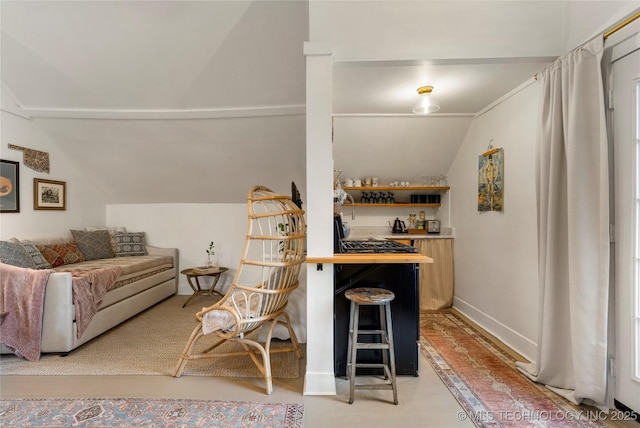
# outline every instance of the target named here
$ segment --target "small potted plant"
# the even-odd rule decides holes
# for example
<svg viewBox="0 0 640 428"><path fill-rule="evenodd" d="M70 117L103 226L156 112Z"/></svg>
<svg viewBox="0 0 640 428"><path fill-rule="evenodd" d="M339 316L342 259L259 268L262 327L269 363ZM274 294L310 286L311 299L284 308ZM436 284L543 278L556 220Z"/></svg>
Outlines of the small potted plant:
<svg viewBox="0 0 640 428"><path fill-rule="evenodd" d="M211 257L215 255L215 249L214 251L215 246L214 241L211 241L207 250L206 249L207 256L208 254L207 263L207 267L211 267L215 265L214 264Z"/></svg>

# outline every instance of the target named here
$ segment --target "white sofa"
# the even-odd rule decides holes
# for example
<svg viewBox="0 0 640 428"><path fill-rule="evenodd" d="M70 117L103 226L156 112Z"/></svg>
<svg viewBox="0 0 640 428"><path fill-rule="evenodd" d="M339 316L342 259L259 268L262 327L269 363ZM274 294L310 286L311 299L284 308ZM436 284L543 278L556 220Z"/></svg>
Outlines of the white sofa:
<svg viewBox="0 0 640 428"><path fill-rule="evenodd" d="M177 293L178 281L178 250L173 248L161 248L146 245L148 256L116 257L55 267L56 272L49 275L45 293L41 349L42 353L67 353L153 305ZM64 270L75 269L87 264L102 264L106 266L116 266L126 262L127 266L116 280L116 287L106 293L97 313L93 318L81 337L77 337L72 290L72 274ZM11 353L6 347L2 346L2 353ZM132 259L140 259L139 263Z"/></svg>

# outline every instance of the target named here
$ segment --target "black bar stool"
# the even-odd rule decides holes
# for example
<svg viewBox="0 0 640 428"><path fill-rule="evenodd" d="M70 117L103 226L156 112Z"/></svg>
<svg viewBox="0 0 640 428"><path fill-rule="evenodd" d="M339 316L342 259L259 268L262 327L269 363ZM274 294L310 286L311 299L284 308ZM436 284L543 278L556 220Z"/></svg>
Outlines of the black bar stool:
<svg viewBox="0 0 640 428"><path fill-rule="evenodd" d="M349 405L353 403L355 389L366 389L370 390L385 389L393 389L393 398L394 404L398 404L397 394L395 360L390 302L395 298L394 292L380 288L356 288L345 291L345 297L351 301L349 329L346 373L350 383ZM368 330L359 330L360 309L361 305L379 306L380 312L380 329ZM356 384L356 368L382 368L384 372L384 378L389 383L365 384ZM382 363L357 363L357 349L377 349L382 350ZM359 335L378 335L380 340L376 343L358 342Z"/></svg>

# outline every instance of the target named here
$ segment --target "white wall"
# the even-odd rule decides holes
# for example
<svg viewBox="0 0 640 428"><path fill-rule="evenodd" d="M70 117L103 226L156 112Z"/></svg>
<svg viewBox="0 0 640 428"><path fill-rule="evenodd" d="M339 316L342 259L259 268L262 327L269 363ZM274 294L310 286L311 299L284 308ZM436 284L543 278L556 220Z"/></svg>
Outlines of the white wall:
<svg viewBox="0 0 640 428"><path fill-rule="evenodd" d="M462 142L473 116L421 116L417 115L401 116L356 116L334 117L333 150L334 168L343 171L342 179L352 178L377 177L380 185L387 185L394 181L408 181L415 185L421 184L425 175L438 175L446 173Z"/></svg>
<svg viewBox="0 0 640 428"><path fill-rule="evenodd" d="M56 238L69 236L69 229L78 229L88 226L103 225L105 221L105 202L100 192L88 183L87 177L80 173L76 167L69 162L63 151L30 120L2 111L1 116L2 127L0 133L1 137L0 156L3 160L19 161L20 201L20 213L0 213L0 239L9 239L15 237L19 239ZM67 198L67 209L63 211L33 210L33 178L39 178L66 182ZM12 144L49 153L50 173L37 172L25 166L23 162L23 152L7 148L8 144Z"/></svg>
<svg viewBox="0 0 640 428"><path fill-rule="evenodd" d="M456 231L454 250L455 258L455 279L454 306L530 360L535 360L538 324L537 243L537 220L535 196L535 143L538 100L536 83L527 83L516 93L494 108L475 119L449 172L452 223ZM504 212L477 212L478 158L486 150L491 138L493 146L504 148Z"/></svg>
<svg viewBox="0 0 640 428"><path fill-rule="evenodd" d="M140 204L108 205L106 209L107 215L106 224L111 227L124 226L129 231L137 232L141 231L145 232L146 242L150 245L164 247L179 248L179 270L202 265L207 261L206 250L210 242L214 241L218 265L228 267L229 271L222 276L216 288L226 291L237 270L244 245L247 225L247 204ZM290 298L288 309L298 340L306 343L306 274L301 274L300 287ZM192 292L184 275L179 275L179 294L191 294ZM212 304L213 300L208 303L206 297L197 301L200 306L192 305L194 313L204 305ZM210 283L205 278L201 278L201 284L207 287Z"/></svg>
<svg viewBox="0 0 640 428"><path fill-rule="evenodd" d="M354 213L355 219L352 215L352 207L348 206L343 206L341 210L343 214L343 222L348 223L352 227L380 228L389 227L389 233L396 217L405 222L408 228L409 214L419 215L419 211L424 211L426 219L438 219L441 223L441 227L450 227L448 192L442 192L441 206L437 208L429 207L412 207L396 206L392 207L375 205L362 207L355 207ZM355 196L358 201L362 192L348 192ZM411 194L421 192L409 191L397 192L394 195L401 193Z"/></svg>

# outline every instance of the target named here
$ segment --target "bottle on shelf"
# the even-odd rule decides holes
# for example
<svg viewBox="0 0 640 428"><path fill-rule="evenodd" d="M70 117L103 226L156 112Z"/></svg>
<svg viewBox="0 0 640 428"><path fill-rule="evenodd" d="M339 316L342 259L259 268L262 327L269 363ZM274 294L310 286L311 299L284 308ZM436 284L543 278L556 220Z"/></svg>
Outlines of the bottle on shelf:
<svg viewBox="0 0 640 428"><path fill-rule="evenodd" d="M357 186L357 180L354 180L354 186L346 186L342 189L346 192L360 191L361 195L355 205L382 205L398 207L403 206L430 207L436 208L440 206L442 192L448 191L449 187L445 185L442 186L438 185L442 182L446 185L446 176L422 176L426 182L431 183L432 177L434 185L405 185L409 182L404 181L397 185L393 182L387 186ZM354 203L345 201L346 205Z"/></svg>

